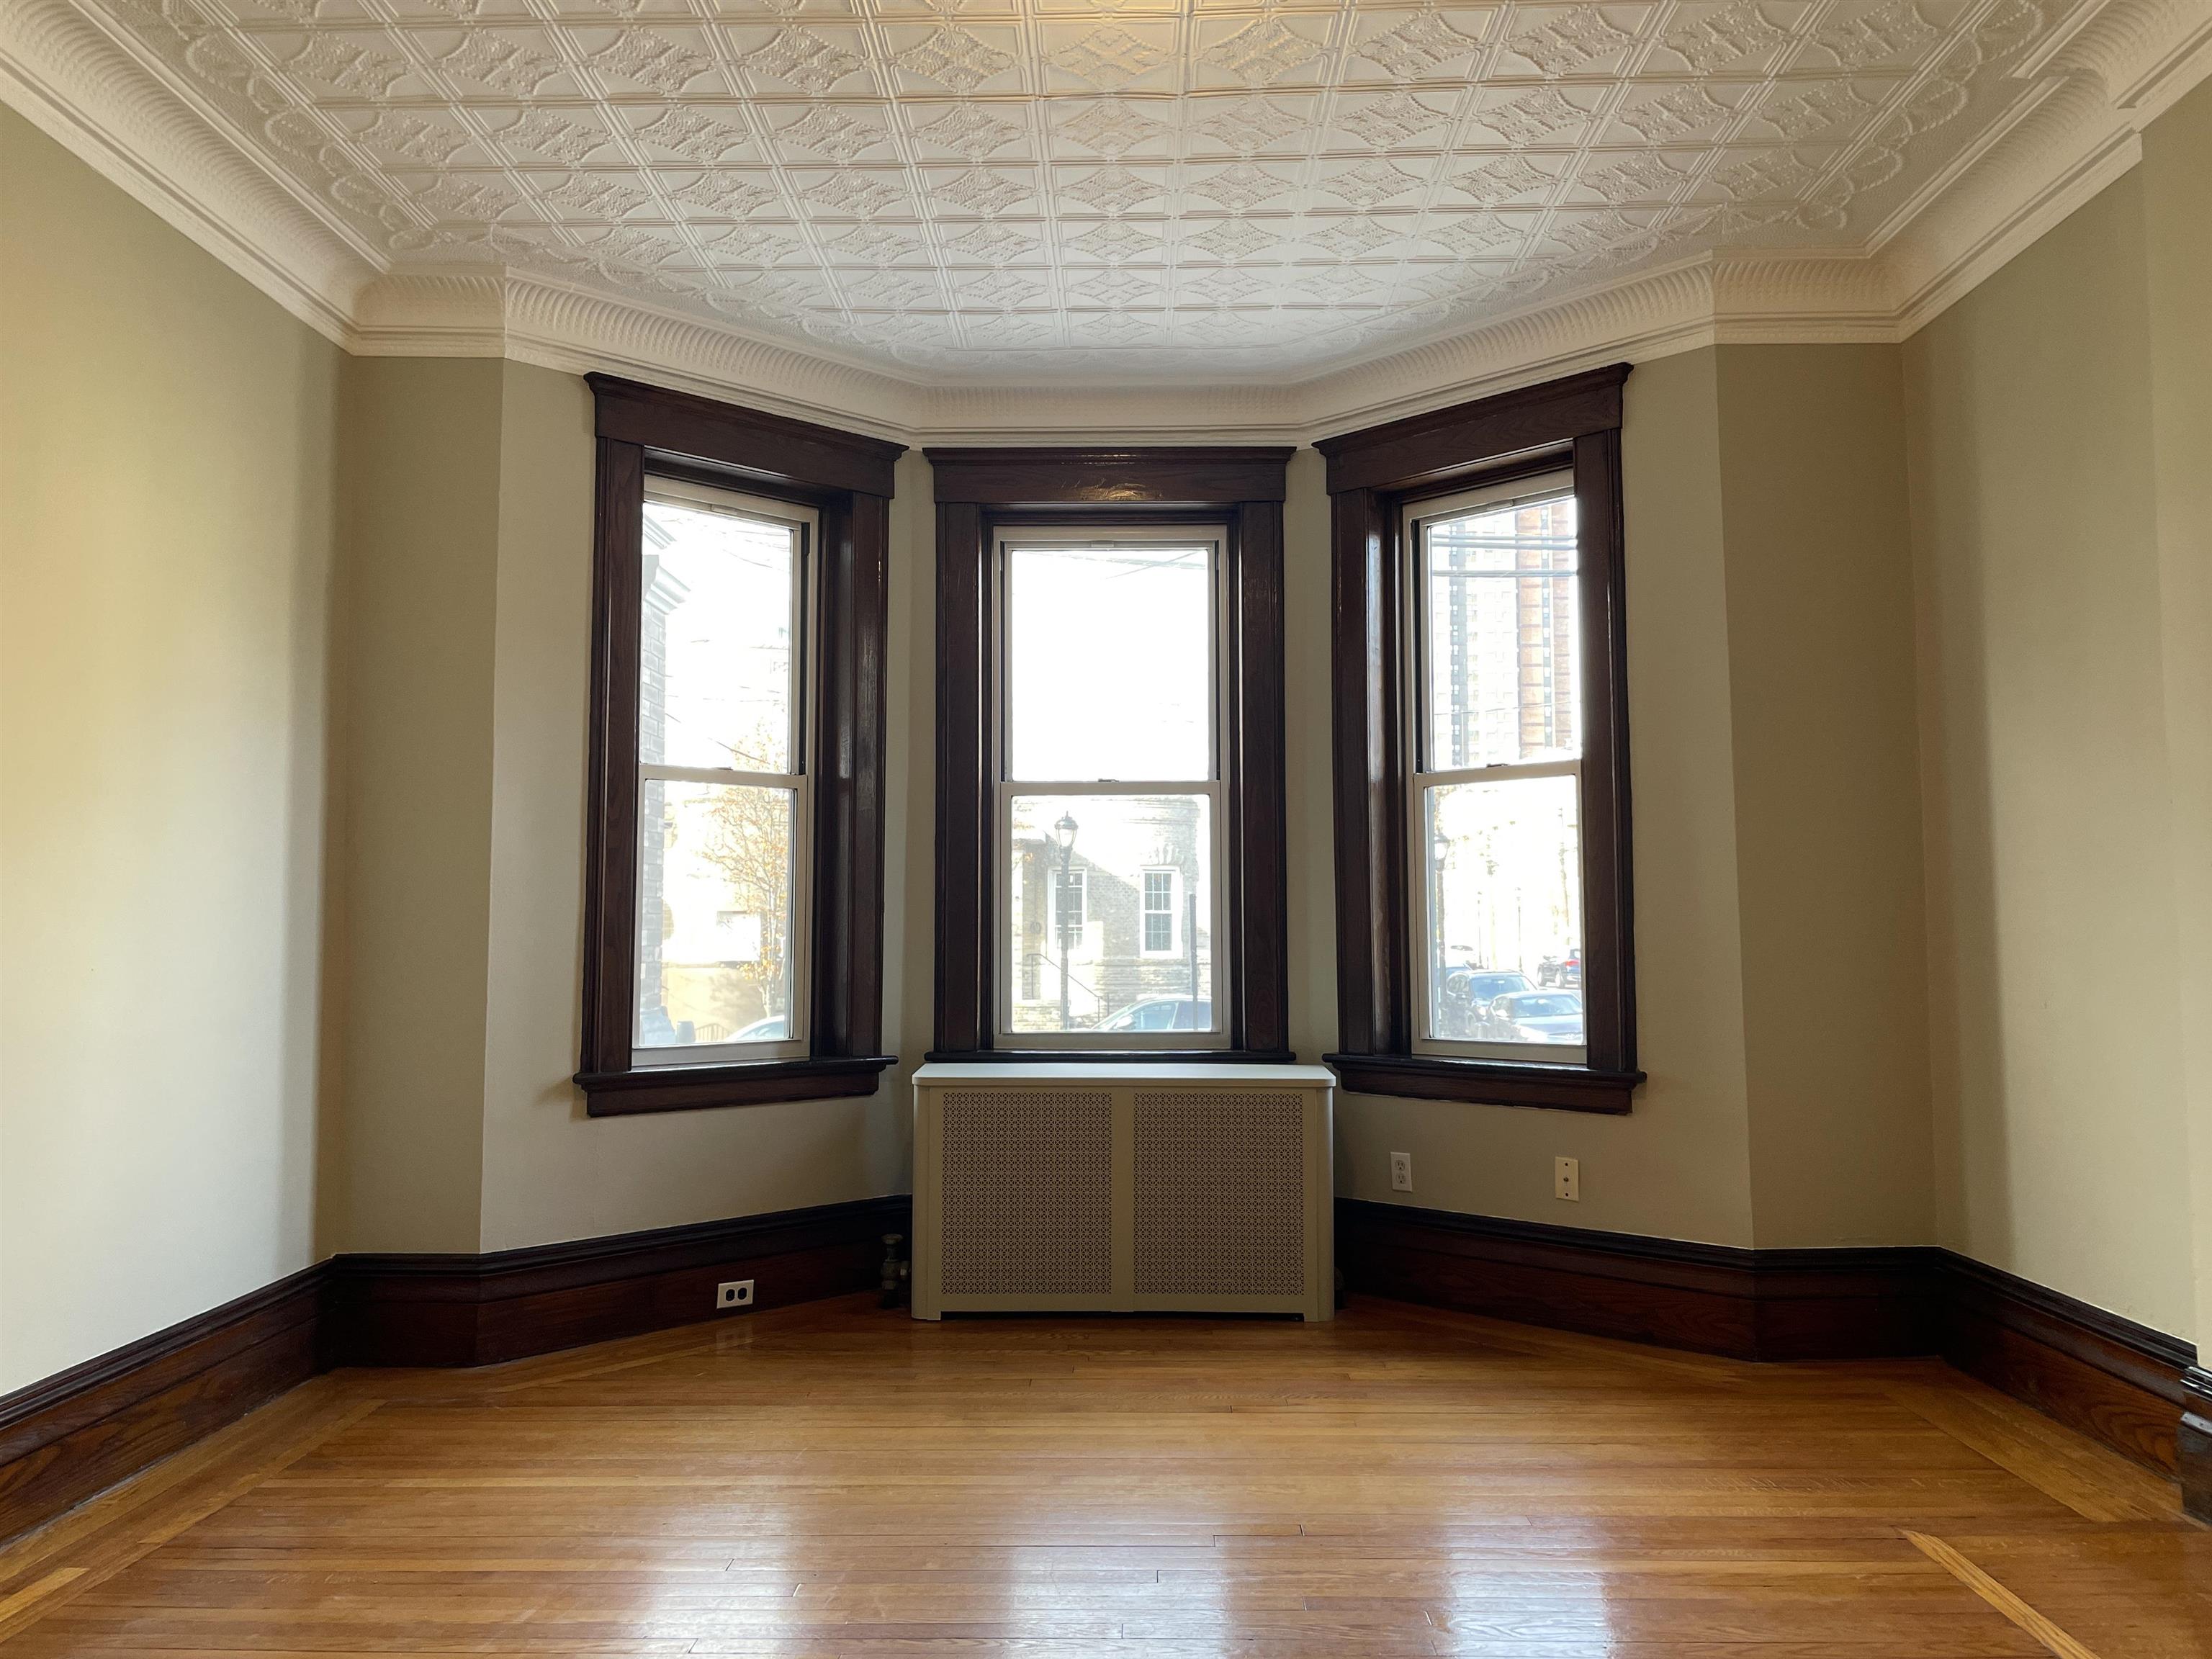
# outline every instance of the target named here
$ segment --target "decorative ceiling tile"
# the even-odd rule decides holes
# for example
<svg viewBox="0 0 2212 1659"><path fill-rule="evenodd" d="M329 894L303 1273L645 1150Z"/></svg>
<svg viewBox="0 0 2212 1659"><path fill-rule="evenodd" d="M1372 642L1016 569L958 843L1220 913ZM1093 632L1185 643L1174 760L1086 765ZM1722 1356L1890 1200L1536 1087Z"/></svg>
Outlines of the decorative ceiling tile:
<svg viewBox="0 0 2212 1659"><path fill-rule="evenodd" d="M1729 0L1729 3L1713 9L1683 9L1663 35L1663 45L1696 72L1709 73L1755 57L1767 57L1790 42L1792 33L1769 19L1763 0Z"/></svg>
<svg viewBox="0 0 2212 1659"><path fill-rule="evenodd" d="M1368 37L1357 46L1358 54L1380 64L1394 79L1406 81L1436 75L1448 65L1473 53L1480 45L1480 40L1458 29L1438 10L1431 7L1414 13Z"/></svg>
<svg viewBox="0 0 2212 1659"><path fill-rule="evenodd" d="M944 26L891 56L889 61L896 67L959 93L968 93L1012 67L1016 59L967 29Z"/></svg>
<svg viewBox="0 0 2212 1659"><path fill-rule="evenodd" d="M1379 150L1401 146L1450 124L1452 118L1407 93L1395 92L1356 105L1337 115L1336 125Z"/></svg>
<svg viewBox="0 0 2212 1659"><path fill-rule="evenodd" d="M1507 50L1534 64L1540 72L1551 76L1591 72L1598 67L1613 63L1635 41L1634 34L1615 24L1603 9L1592 3L1561 8L1521 7L1516 9L1515 21L1522 26L1506 42Z"/></svg>
<svg viewBox="0 0 2212 1659"><path fill-rule="evenodd" d="M847 76L865 67L865 60L821 35L806 29L794 27L784 28L744 53L741 61L749 76L767 76L815 95L825 94Z"/></svg>
<svg viewBox="0 0 2212 1659"><path fill-rule="evenodd" d="M1576 295L1646 263L1738 247L1856 257L2049 90L2048 72L2017 73L2039 40L2123 7L2123 0L4 0L10 5L82 7L247 155L334 230L401 271L489 261L744 329L833 345L849 359L950 368L972 378L1115 366L1171 375L1280 371L1405 347L1537 297Z"/></svg>
<svg viewBox="0 0 2212 1659"><path fill-rule="evenodd" d="M1248 157L1295 133L1310 129L1310 123L1292 113L1280 101L1251 94L1231 100L1212 99L1194 101L1194 113L1188 131L1234 154Z"/></svg>
<svg viewBox="0 0 2212 1659"><path fill-rule="evenodd" d="M1133 103L1117 98L1080 106L1075 114L1055 128L1058 134L1083 148L1115 158L1171 131L1167 125Z"/></svg>
<svg viewBox="0 0 2212 1659"><path fill-rule="evenodd" d="M963 103L912 129L915 137L930 144L963 155L972 161L981 161L1026 137L1024 130L976 105Z"/></svg>
<svg viewBox="0 0 2212 1659"><path fill-rule="evenodd" d="M1279 235L1254 222L1239 218L1215 223L1186 238L1183 246L1218 258L1231 261L1247 258L1280 242Z"/></svg>
<svg viewBox="0 0 2212 1659"><path fill-rule="evenodd" d="M1591 112L1570 99L1555 86L1546 84L1500 100L1478 110L1474 118L1515 146L1530 146L1552 141L1583 130L1593 117Z"/></svg>
<svg viewBox="0 0 2212 1659"><path fill-rule="evenodd" d="M826 156L839 162L848 162L888 139L888 132L874 120L858 118L840 105L814 104L796 121L775 130L776 147L787 153L793 151Z"/></svg>

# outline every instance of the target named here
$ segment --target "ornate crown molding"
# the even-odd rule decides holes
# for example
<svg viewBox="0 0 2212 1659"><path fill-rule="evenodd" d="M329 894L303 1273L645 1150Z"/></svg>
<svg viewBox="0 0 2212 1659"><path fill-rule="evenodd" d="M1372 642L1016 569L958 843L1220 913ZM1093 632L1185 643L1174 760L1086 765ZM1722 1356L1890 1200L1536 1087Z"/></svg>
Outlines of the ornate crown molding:
<svg viewBox="0 0 2212 1659"><path fill-rule="evenodd" d="M2078 6L2023 49L1994 10L1923 83L1930 104L1985 61L2036 91L1885 217L1856 256L1727 251L1594 281L1582 291L1473 319L1471 328L1301 379L1188 385L1012 385L897 374L633 299L491 264L435 275L382 270L357 241L223 136L188 94L151 70L70 0L13 0L0 10L0 97L101 173L299 317L349 350L364 355L502 356L574 372L605 370L909 441L954 443L1028 439L1301 441L1608 362L1648 358L1718 342L1895 341L1923 325L2139 160L2142 128L2212 70L2212 14L2201 0L2112 0ZM1900 149L1915 133L1909 109L1895 128Z"/></svg>

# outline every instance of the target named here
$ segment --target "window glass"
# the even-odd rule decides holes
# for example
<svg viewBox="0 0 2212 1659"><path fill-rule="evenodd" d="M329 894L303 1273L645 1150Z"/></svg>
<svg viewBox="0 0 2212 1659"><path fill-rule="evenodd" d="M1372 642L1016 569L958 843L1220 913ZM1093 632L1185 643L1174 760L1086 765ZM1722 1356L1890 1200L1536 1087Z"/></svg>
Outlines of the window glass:
<svg viewBox="0 0 2212 1659"><path fill-rule="evenodd" d="M789 774L795 746L793 622L800 534L795 525L648 495L644 515L640 758L670 765L766 774Z"/></svg>
<svg viewBox="0 0 2212 1659"><path fill-rule="evenodd" d="M1575 499L1570 493L1428 520L1422 524L1427 754L1424 770L1442 771L1578 755L1581 747Z"/></svg>
<svg viewBox="0 0 2212 1659"><path fill-rule="evenodd" d="M804 675L795 638L803 582L804 526L728 493L658 480L647 490L643 524L639 652L639 779L636 1007L633 1044L637 1050L695 1051L732 1044L797 1043L805 1036L795 922L806 781L798 763Z"/></svg>
<svg viewBox="0 0 2212 1659"><path fill-rule="evenodd" d="M644 1048L782 1040L791 1030L793 1006L792 918L793 790L649 779L641 781L639 902L640 1000L636 1042Z"/></svg>
<svg viewBox="0 0 2212 1659"><path fill-rule="evenodd" d="M1006 775L1010 779L1059 781L1175 781L1203 780L1212 775L1212 548L1140 542L1101 546L1028 546L1009 542L1005 554Z"/></svg>
<svg viewBox="0 0 2212 1659"><path fill-rule="evenodd" d="M1442 1039L1486 1042L1581 1045L1584 1040L1580 998L1581 867L1577 780L1570 775L1442 784L1425 789L1425 933L1429 951L1429 1036Z"/></svg>
<svg viewBox="0 0 2212 1659"><path fill-rule="evenodd" d="M1212 1030L1212 921L1210 911L1214 848L1212 799L1204 793L1032 794L1012 795L1006 869L1006 984L1017 988L1011 1011L1013 1032ZM1165 936L1180 949L1162 951L1152 945L1162 900L1183 906Z"/></svg>

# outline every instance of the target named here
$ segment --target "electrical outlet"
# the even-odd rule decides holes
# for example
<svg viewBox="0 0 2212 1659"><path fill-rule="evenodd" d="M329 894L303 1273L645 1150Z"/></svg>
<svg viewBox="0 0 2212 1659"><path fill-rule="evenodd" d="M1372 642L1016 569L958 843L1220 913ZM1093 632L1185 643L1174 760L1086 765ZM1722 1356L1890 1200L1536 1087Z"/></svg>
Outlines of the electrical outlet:
<svg viewBox="0 0 2212 1659"><path fill-rule="evenodd" d="M1390 1166L1390 1183L1393 1190L1411 1193L1413 1189L1413 1167L1410 1152L1395 1152L1389 1154Z"/></svg>
<svg viewBox="0 0 2212 1659"><path fill-rule="evenodd" d="M754 1300L754 1281L750 1279L722 1282L718 1285L715 1306L719 1310L751 1306Z"/></svg>
<svg viewBox="0 0 2212 1659"><path fill-rule="evenodd" d="M1574 1158L1560 1157L1555 1158L1555 1199L1566 1201L1579 1201L1579 1161Z"/></svg>

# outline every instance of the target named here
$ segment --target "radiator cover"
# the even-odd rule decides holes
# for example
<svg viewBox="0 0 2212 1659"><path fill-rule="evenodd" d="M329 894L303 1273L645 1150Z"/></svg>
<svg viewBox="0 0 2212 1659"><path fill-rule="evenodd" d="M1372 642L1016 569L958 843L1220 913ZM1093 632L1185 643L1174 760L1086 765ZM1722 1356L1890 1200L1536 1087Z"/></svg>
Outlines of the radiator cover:
<svg viewBox="0 0 2212 1659"><path fill-rule="evenodd" d="M925 1065L915 1078L915 1219L911 1305L917 1318L963 1311L1257 1311L1330 1318L1334 1305L1331 1144L1334 1076L1319 1066L1068 1062Z"/></svg>

